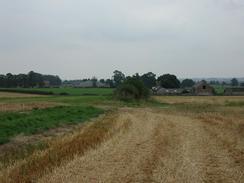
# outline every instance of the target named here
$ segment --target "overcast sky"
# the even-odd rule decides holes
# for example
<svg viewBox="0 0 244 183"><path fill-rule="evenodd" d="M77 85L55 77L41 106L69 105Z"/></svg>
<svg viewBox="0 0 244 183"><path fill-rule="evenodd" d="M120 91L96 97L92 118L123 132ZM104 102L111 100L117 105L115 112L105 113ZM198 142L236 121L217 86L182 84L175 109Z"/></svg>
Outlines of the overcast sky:
<svg viewBox="0 0 244 183"><path fill-rule="evenodd" d="M238 0L0 0L0 73L4 74L8 72L17 73L25 73L31 70L47 74L55 74L60 75L62 79L75 79L96 76L100 78L110 78L115 68L127 74L142 73L151 71L157 74L172 73L181 78L190 77L244 77L244 0Z"/></svg>

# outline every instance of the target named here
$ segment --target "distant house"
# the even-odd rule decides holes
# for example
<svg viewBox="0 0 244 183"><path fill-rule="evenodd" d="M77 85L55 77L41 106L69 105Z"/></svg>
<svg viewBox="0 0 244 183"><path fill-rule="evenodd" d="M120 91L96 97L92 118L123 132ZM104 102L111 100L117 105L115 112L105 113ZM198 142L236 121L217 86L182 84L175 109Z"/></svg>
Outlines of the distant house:
<svg viewBox="0 0 244 183"><path fill-rule="evenodd" d="M78 80L76 81L71 82L73 83L63 84L64 88L65 87L83 88L91 88L95 87L102 88L109 88L110 86L108 84L99 82L100 81L93 82L95 81L90 80L84 81Z"/></svg>
<svg viewBox="0 0 244 183"><path fill-rule="evenodd" d="M226 88L224 92L225 95L229 95L240 96L244 96L244 87L235 87L231 88Z"/></svg>
<svg viewBox="0 0 244 183"><path fill-rule="evenodd" d="M90 88L94 87L94 82L90 80L86 80L88 81L84 81L77 83L79 84L74 87L86 88Z"/></svg>
<svg viewBox="0 0 244 183"><path fill-rule="evenodd" d="M97 83L96 81L96 86L100 88L110 88L110 85L106 83L103 83L98 81Z"/></svg>
<svg viewBox="0 0 244 183"><path fill-rule="evenodd" d="M49 88L51 85L50 86L50 81L44 81L43 84L44 89L45 88Z"/></svg>
<svg viewBox="0 0 244 183"><path fill-rule="evenodd" d="M203 96L209 96L214 95L214 88L208 84L207 83L206 81L202 81L197 83L193 86L192 91L194 95Z"/></svg>
<svg viewBox="0 0 244 183"><path fill-rule="evenodd" d="M169 89L161 87L157 86L159 87L153 87L152 89L152 93L155 95L181 95L183 91L183 89Z"/></svg>

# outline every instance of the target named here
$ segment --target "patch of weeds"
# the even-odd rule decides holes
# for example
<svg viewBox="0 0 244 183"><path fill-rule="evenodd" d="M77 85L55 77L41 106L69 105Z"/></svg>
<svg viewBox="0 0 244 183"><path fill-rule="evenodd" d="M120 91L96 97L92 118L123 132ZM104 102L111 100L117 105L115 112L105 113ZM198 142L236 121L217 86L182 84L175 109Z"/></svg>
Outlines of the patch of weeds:
<svg viewBox="0 0 244 183"><path fill-rule="evenodd" d="M10 150L9 148L6 152L2 152L0 156L0 169L4 168L14 163L15 161L26 158L27 157L34 153L36 151L43 150L49 147L50 146L46 143L42 141L39 141L39 142L32 144L28 144L20 146L13 146Z"/></svg>

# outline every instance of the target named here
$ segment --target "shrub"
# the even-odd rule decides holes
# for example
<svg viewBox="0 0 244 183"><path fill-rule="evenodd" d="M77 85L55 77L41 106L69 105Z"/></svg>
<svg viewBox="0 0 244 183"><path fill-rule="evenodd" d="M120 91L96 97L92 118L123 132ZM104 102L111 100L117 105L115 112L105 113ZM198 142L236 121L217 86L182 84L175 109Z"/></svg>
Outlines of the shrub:
<svg viewBox="0 0 244 183"><path fill-rule="evenodd" d="M27 94L31 94L44 95L53 95L54 93L50 91L43 91L37 90L33 90L29 89L31 90L13 89L0 89L0 91L5 92L21 93Z"/></svg>
<svg viewBox="0 0 244 183"><path fill-rule="evenodd" d="M135 77L127 77L125 81L120 85L117 88L115 92L116 97L120 99L121 100L135 100L146 99L148 98L150 93L149 90L144 84L141 80Z"/></svg>
<svg viewBox="0 0 244 183"><path fill-rule="evenodd" d="M68 96L70 94L66 92L60 92L59 95L66 96Z"/></svg>

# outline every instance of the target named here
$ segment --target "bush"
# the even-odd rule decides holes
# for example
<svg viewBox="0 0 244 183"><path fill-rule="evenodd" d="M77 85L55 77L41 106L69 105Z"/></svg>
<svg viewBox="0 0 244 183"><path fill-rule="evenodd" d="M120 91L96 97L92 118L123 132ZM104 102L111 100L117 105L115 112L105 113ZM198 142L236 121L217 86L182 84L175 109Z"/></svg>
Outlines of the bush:
<svg viewBox="0 0 244 183"><path fill-rule="evenodd" d="M150 93L149 90L144 84L141 80L135 77L128 77L122 84L118 86L115 92L116 97L121 100L135 100L146 99L148 98Z"/></svg>
<svg viewBox="0 0 244 183"><path fill-rule="evenodd" d="M66 92L60 92L59 95L66 96L68 96L70 94Z"/></svg>
<svg viewBox="0 0 244 183"><path fill-rule="evenodd" d="M29 89L31 90L13 89L0 89L1 92L10 92L17 93L30 94L45 95L53 95L54 93L50 91L43 91L37 90L33 90Z"/></svg>

